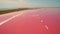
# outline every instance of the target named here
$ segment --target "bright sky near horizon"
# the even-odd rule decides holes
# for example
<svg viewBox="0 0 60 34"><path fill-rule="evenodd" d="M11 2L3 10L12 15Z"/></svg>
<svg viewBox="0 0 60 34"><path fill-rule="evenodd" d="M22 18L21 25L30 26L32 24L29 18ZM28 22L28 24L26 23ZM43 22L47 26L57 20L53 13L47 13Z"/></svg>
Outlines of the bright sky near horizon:
<svg viewBox="0 0 60 34"><path fill-rule="evenodd" d="M60 0L0 0L0 9L7 8L22 8L26 7L30 8L37 7L60 7Z"/></svg>

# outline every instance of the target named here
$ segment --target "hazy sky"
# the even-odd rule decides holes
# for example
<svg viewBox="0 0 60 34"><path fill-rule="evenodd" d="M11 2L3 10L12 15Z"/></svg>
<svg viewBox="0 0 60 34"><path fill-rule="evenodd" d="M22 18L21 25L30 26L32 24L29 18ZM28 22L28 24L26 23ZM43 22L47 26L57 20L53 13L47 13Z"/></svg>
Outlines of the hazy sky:
<svg viewBox="0 0 60 34"><path fill-rule="evenodd" d="M7 8L19 8L30 7L28 8L35 7L60 7L60 0L0 0L0 9Z"/></svg>

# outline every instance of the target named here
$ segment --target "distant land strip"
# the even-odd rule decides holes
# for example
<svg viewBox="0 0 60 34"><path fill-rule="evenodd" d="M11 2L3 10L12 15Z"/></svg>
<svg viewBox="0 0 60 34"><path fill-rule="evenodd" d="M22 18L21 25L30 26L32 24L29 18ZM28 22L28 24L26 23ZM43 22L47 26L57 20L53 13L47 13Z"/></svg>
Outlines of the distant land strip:
<svg viewBox="0 0 60 34"><path fill-rule="evenodd" d="M32 8L18 8L18 9L6 10L0 10L0 15L3 14L14 12L19 11L31 9Z"/></svg>

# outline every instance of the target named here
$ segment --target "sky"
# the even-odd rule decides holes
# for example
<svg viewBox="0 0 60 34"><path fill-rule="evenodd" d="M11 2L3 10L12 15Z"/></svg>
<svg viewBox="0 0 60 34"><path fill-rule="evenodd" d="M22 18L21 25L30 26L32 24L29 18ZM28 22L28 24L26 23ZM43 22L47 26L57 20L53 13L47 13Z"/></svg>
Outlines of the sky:
<svg viewBox="0 0 60 34"><path fill-rule="evenodd" d="M0 0L0 9L9 9L22 8L30 8L43 7L60 7L60 0Z"/></svg>

